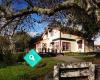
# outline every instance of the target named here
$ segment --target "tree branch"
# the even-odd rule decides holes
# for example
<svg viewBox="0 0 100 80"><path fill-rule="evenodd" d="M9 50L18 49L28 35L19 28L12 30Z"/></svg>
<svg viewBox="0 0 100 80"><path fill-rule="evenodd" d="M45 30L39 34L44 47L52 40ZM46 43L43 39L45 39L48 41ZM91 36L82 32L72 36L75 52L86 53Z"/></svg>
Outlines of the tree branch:
<svg viewBox="0 0 100 80"><path fill-rule="evenodd" d="M5 14L7 14L6 9L4 9L1 5L0 7L0 11L4 13Z"/></svg>
<svg viewBox="0 0 100 80"><path fill-rule="evenodd" d="M57 12L61 10L65 10L66 8L66 10L71 8L72 7L76 7L76 6L81 8L82 7L79 7L83 5L78 6L78 4L74 2L74 0L63 1L65 2L58 4L55 8L51 9L53 8L49 9L51 8L46 8L36 7L32 5L33 4L28 1L28 0L24 0L31 6L30 10L28 6L27 8L20 11L19 12L12 15L9 15L6 17L9 21L9 19L16 18L22 16L28 15L34 13L38 13L45 14L49 16L53 16L52 15L56 13L54 12ZM94 0L93 0L92 4L96 4L97 5L95 1L94 3ZM88 1L87 4L90 4ZM83 8L82 8L82 9L86 10ZM88 7L88 6L87 5L87 7Z"/></svg>
<svg viewBox="0 0 100 80"><path fill-rule="evenodd" d="M50 9L46 8L34 7L31 9L27 9L27 8L23 10L18 13L12 14L14 15L9 15L6 17L8 20L12 18L16 18L22 16L34 13L38 13L45 14L49 16L53 15L54 13L59 11L62 10L67 9L71 7L77 5L73 2L66 1L60 4L57 5L59 6L54 7L56 8Z"/></svg>
<svg viewBox="0 0 100 80"><path fill-rule="evenodd" d="M12 19L10 20L6 23L0 28L0 31L2 31L2 29L3 29L13 21L15 19Z"/></svg>
<svg viewBox="0 0 100 80"><path fill-rule="evenodd" d="M32 1L30 0L23 0L26 2L32 7L33 7Z"/></svg>

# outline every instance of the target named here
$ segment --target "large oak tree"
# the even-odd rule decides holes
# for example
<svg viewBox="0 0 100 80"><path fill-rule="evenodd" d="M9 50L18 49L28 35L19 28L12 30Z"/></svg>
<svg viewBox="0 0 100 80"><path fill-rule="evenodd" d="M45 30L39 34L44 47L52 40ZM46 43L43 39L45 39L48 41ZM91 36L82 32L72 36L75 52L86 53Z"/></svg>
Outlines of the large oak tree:
<svg viewBox="0 0 100 80"><path fill-rule="evenodd" d="M35 13L39 15L43 16L43 18L48 19L47 17L53 17L54 20L56 14L56 16L59 16L64 15L66 19L66 15L68 19L69 24L70 22L74 24L74 26L77 24L83 25L82 26L81 32L85 35L83 35L86 39L90 39L94 38L97 33L98 35L98 33L100 30L100 17L98 20L97 16L98 18L100 15L99 13L97 14L98 11L100 11L100 0L20 0L22 1L18 0L1 0L0 5L0 20L2 24L1 23L0 29L1 31L5 29L6 27L8 31L9 30L12 30L10 31L18 29L16 28L22 25L21 24L27 23L31 23L31 25L33 25L32 22L36 22L35 18L30 15ZM15 7L14 5L15 3L19 3L19 4L23 3L26 4L24 8L18 9L16 8L18 5ZM41 20L40 22L42 22ZM61 14L58 14L59 13Z"/></svg>

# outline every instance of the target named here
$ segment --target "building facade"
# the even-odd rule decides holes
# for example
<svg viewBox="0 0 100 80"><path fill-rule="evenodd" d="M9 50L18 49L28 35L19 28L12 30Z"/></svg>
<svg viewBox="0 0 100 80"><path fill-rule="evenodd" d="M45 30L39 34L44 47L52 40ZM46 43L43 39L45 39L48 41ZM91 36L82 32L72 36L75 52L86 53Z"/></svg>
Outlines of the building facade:
<svg viewBox="0 0 100 80"><path fill-rule="evenodd" d="M75 34L68 33L65 29L65 31L60 29L61 28L54 27L56 28L51 29L47 28L43 33L41 37L42 39L41 40L36 42L35 45L36 43L36 51L39 52L55 52L59 53L74 52L93 52L93 44L88 43L85 39Z"/></svg>

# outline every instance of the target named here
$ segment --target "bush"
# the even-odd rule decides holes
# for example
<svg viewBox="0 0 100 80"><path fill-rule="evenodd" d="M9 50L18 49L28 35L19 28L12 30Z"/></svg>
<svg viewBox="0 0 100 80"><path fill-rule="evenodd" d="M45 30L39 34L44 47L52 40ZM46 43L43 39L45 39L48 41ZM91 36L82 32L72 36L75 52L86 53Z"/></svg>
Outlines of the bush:
<svg viewBox="0 0 100 80"><path fill-rule="evenodd" d="M42 60L39 64L38 66L37 64L37 68L41 68L46 66L48 64L46 62Z"/></svg>
<svg viewBox="0 0 100 80"><path fill-rule="evenodd" d="M100 52L97 52L95 53L97 58L100 58Z"/></svg>
<svg viewBox="0 0 100 80"><path fill-rule="evenodd" d="M17 54L19 55L15 56L17 57L17 62L23 62L24 61L23 57L24 57L26 53L25 52L21 52Z"/></svg>
<svg viewBox="0 0 100 80"><path fill-rule="evenodd" d="M11 51L6 51L6 52L3 56L3 60L6 65L11 65L15 63L15 59L13 53L12 55Z"/></svg>
<svg viewBox="0 0 100 80"><path fill-rule="evenodd" d="M0 62L3 62L3 56L4 56L0 50Z"/></svg>

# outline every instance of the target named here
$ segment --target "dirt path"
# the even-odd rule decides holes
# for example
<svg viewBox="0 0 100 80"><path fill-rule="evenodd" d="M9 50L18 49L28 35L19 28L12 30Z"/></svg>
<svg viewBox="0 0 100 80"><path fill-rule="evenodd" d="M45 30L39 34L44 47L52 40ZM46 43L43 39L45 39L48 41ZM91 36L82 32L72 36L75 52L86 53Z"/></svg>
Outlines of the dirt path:
<svg viewBox="0 0 100 80"><path fill-rule="evenodd" d="M68 63L75 62L82 62L82 60L76 58L71 56L67 56L59 55L55 57L54 58L54 59L61 60Z"/></svg>

